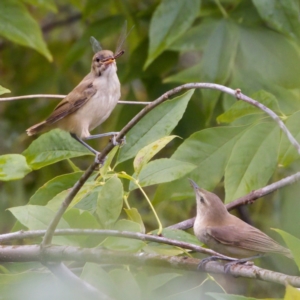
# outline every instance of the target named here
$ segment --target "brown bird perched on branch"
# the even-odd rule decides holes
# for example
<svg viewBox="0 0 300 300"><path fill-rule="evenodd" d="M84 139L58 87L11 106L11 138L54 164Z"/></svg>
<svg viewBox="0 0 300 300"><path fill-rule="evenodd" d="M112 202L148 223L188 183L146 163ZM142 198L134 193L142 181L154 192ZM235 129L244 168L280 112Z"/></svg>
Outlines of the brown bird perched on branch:
<svg viewBox="0 0 300 300"><path fill-rule="evenodd" d="M197 213L194 225L194 232L197 238L211 249L227 256L238 258L254 258L266 253L276 253L281 254L289 258L294 259L290 251L290 250L280 245L266 234L254 227L246 223L240 219L229 213L220 198L216 195L203 189L199 188L197 184L193 180L189 180L195 192L196 197Z"/></svg>
<svg viewBox="0 0 300 300"><path fill-rule="evenodd" d="M91 70L75 88L58 104L50 116L44 121L33 126L26 130L28 135L30 136L49 129L59 128L68 132L77 140L95 154L99 153L83 141L84 140L117 134L117 132L113 132L97 135L90 135L90 131L105 121L109 116L116 105L120 97L120 83L117 74L116 58L122 55L125 51L121 51L115 55L110 50L101 50L96 53L92 60Z"/></svg>

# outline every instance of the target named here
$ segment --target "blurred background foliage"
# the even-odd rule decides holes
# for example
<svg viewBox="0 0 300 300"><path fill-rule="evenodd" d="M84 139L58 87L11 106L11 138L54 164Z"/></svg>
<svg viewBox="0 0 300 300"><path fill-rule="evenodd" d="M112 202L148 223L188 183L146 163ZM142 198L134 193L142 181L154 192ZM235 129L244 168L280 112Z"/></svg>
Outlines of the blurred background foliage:
<svg viewBox="0 0 300 300"><path fill-rule="evenodd" d="M11 95L46 94L68 94L89 71L93 53L89 41L90 36L96 37L104 48L115 50L122 25L126 19L129 27L135 26L126 41L125 55L118 60L118 73L122 86L121 100L151 101L178 85L189 82L211 82L241 89L243 93L264 103L278 113L295 135L299 137L300 79L300 4L298 0L184 0L111 1L89 0L0 0L0 85L11 91ZM299 156L274 124L259 111L239 103L233 98L217 91L205 90L196 90L173 134L182 137L173 139L155 158L170 157L198 165L197 169L190 174L203 188L213 190L228 202L254 189L292 174L299 170ZM57 103L57 100L41 98L6 102L0 102L1 155L14 153L20 154L30 145L33 139L26 136L25 129L47 117ZM236 212L244 218L270 235L275 236L270 227L282 229L300 238L299 199L300 185L296 183ZM0 182L0 232L9 232L13 226L15 219L7 208L26 204L38 188L53 178L74 171L66 159L29 173L23 180ZM194 197L186 179L181 179L168 183L147 187L146 190L155 205L164 227L194 216ZM255 281L239 280L239 284L221 277L228 291L258 297L283 296L283 290L277 286ZM94 132L119 131L142 107L119 104L108 120ZM135 190L130 195L132 206L138 208L148 231L156 228L156 223L140 192ZM219 286L209 279L210 288L205 289L205 285L192 289L200 282L189 274L181 278L181 286L185 286L191 300L204 291L220 291ZM292 265L276 257L263 259L258 263L262 266L291 274L297 272ZM232 153L252 169L252 177L241 186L231 182L247 172L231 167ZM132 159L118 162L117 170L133 174ZM71 159L83 171L93 161L90 156ZM162 293L174 291L180 279L171 280ZM101 149L108 141L104 139L90 142L94 147ZM220 151L214 156L199 154L204 148L206 152L215 151L220 146ZM222 138L231 141L232 147L222 148ZM207 147L211 139L215 139L213 148ZM179 294L170 299L183 299L183 294ZM253 175L257 182L251 182Z"/></svg>

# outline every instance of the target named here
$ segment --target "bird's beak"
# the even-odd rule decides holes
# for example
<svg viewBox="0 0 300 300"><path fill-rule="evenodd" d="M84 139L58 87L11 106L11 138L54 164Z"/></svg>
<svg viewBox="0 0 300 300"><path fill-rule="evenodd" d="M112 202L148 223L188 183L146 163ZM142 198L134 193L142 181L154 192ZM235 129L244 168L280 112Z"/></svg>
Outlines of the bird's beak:
<svg viewBox="0 0 300 300"><path fill-rule="evenodd" d="M195 191L200 189L198 185L191 179L190 178L188 179L191 185Z"/></svg>
<svg viewBox="0 0 300 300"><path fill-rule="evenodd" d="M115 60L114 58L111 58L107 60L103 63L106 65L113 63Z"/></svg>

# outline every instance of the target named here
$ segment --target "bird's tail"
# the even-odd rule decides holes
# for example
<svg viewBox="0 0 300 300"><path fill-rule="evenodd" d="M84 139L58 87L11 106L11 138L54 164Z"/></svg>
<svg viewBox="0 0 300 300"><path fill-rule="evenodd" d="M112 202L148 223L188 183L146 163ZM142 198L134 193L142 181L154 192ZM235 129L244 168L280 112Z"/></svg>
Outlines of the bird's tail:
<svg viewBox="0 0 300 300"><path fill-rule="evenodd" d="M36 124L26 130L26 131L29 137L30 136L34 135L42 131L47 125L46 121L43 121L43 122Z"/></svg>

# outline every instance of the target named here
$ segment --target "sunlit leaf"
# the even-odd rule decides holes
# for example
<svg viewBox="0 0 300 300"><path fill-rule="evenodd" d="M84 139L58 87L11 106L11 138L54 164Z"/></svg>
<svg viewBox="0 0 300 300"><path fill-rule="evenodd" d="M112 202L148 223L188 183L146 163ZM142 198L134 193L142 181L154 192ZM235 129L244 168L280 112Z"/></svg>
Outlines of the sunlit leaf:
<svg viewBox="0 0 300 300"><path fill-rule="evenodd" d="M8 155L4 155L0 156L0 181L7 181L20 179L22 178L32 171L31 167L28 165L24 156L19 154L6 154Z"/></svg>
<svg viewBox="0 0 300 300"><path fill-rule="evenodd" d="M0 85L0 95L7 93L11 93L11 91L9 89L5 88L4 87Z"/></svg>

